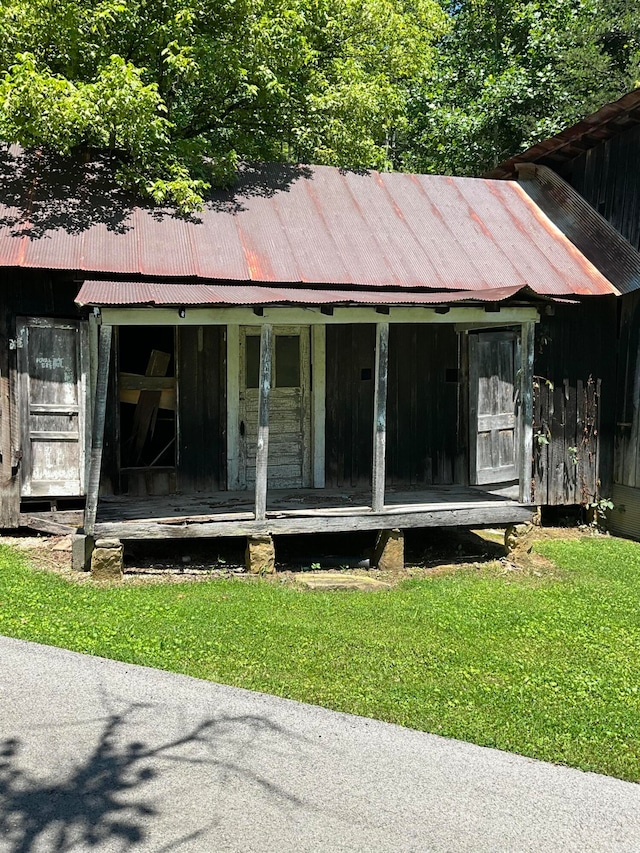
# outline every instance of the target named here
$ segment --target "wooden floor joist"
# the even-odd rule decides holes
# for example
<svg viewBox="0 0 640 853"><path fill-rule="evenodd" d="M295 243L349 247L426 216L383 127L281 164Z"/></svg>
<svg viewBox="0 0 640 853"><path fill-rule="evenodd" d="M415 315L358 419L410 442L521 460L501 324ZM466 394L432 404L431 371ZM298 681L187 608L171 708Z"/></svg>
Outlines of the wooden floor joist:
<svg viewBox="0 0 640 853"><path fill-rule="evenodd" d="M62 536L74 534L78 528L58 521L54 521L49 518L36 514L20 513L19 518L19 526L40 532L53 535Z"/></svg>

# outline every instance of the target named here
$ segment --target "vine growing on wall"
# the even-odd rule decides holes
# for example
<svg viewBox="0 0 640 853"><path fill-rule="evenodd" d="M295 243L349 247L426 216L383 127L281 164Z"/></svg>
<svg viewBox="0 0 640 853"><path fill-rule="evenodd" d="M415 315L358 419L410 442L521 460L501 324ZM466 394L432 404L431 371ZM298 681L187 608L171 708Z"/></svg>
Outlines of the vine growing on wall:
<svg viewBox="0 0 640 853"><path fill-rule="evenodd" d="M565 379L562 388L556 389L552 381L542 376L534 376L533 388L534 400L533 412L534 464L535 479L538 489L546 490L546 500L550 503L577 503L587 506L600 501L598 469L600 393L600 380L590 375L586 381L579 380L574 387ZM544 503L545 497L539 495Z"/></svg>

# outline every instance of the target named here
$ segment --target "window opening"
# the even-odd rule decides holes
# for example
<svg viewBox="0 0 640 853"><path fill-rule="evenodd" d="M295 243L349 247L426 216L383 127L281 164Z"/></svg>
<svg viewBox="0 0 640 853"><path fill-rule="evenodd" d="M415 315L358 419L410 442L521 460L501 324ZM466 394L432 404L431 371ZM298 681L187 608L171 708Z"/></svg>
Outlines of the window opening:
<svg viewBox="0 0 640 853"><path fill-rule="evenodd" d="M174 329L170 327L122 326L119 331L119 374L118 378L120 411L120 465L122 470L176 467L176 394Z"/></svg>
<svg viewBox="0 0 640 853"><path fill-rule="evenodd" d="M284 388L299 387L301 383L300 370L300 339L299 335L278 335L276 338L275 355L276 368L275 373L275 383L276 387Z"/></svg>

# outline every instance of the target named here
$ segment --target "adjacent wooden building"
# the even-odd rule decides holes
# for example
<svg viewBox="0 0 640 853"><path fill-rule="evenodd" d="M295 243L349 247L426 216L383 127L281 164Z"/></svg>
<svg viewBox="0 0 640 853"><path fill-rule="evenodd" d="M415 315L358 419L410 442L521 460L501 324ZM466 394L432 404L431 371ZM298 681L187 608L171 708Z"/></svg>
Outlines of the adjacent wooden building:
<svg viewBox="0 0 640 853"><path fill-rule="evenodd" d="M121 539L237 536L455 525L505 524L530 518L533 503L594 499L610 452L607 400L614 396L608 334L615 325L617 289L569 240L517 182L394 174L356 174L327 167L247 166L234 190L213 194L202 212L189 218L140 205L113 187L108 160L78 165L12 149L0 159L0 435L2 458L2 525L54 530L75 523L88 535ZM580 464L540 474L531 461L549 435L534 407L533 387L545 387L563 416L566 439L575 443Z"/></svg>
<svg viewBox="0 0 640 853"><path fill-rule="evenodd" d="M601 332L592 339L593 330L576 327L575 335L587 335L605 370L615 363L616 388L606 404L614 458L599 493L612 499L615 508L608 514L612 531L640 539L640 89L636 89L557 135L512 158L497 169L493 176L511 178L518 175L522 186L572 241L615 285L621 294L617 302L615 331L611 330L608 317L603 316ZM552 424L550 444L553 453L558 453L563 442L563 432Z"/></svg>

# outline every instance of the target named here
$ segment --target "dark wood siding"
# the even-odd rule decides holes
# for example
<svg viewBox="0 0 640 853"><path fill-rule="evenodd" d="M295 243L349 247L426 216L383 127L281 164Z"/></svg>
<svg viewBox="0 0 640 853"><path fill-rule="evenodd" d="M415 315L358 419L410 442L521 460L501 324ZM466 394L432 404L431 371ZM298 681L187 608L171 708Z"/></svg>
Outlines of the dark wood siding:
<svg viewBox="0 0 640 853"><path fill-rule="evenodd" d="M534 491L536 503L554 505L589 503L597 496L608 496L611 490L615 420L615 389L617 308L615 297L569 306L555 305L555 315L543 317L536 331L536 348L534 370Z"/></svg>
<svg viewBox="0 0 640 853"><path fill-rule="evenodd" d="M391 325L390 334L387 427L387 481L389 485L441 485L455 483L456 458L459 452L464 454L465 439L459 443L457 433L458 371L458 337L451 326Z"/></svg>
<svg viewBox="0 0 640 853"><path fill-rule="evenodd" d="M20 506L19 481L17 474L16 444L17 440L17 409L15 405L15 387L16 373L15 354L9 350L13 315L6 298L6 292L3 287L0 291L0 455L1 463L0 486L0 528L18 527Z"/></svg>
<svg viewBox="0 0 640 853"><path fill-rule="evenodd" d="M621 314L618 379L616 438L616 455L614 473L614 483L633 488L640 488L640 291L621 298Z"/></svg>
<svg viewBox="0 0 640 853"><path fill-rule="evenodd" d="M326 358L326 481L327 487L367 486L371 484L373 440L374 359L375 345L375 325L327 325Z"/></svg>
<svg viewBox="0 0 640 853"><path fill-rule="evenodd" d="M217 326L186 326L179 329L177 345L178 371L178 399L179 415L178 486L181 491L208 491L226 487L226 475L225 412L223 402L224 376L224 328Z"/></svg>
<svg viewBox="0 0 640 853"><path fill-rule="evenodd" d="M559 169L560 174L636 248L640 250L640 124L583 153Z"/></svg>
<svg viewBox="0 0 640 853"><path fill-rule="evenodd" d="M390 329L388 386L386 475L388 486L447 484L465 481L466 459L466 433L458 439L457 417L459 384L457 335L451 326L392 325ZM328 487L370 486L373 448L373 419L375 326L327 326L326 478Z"/></svg>

